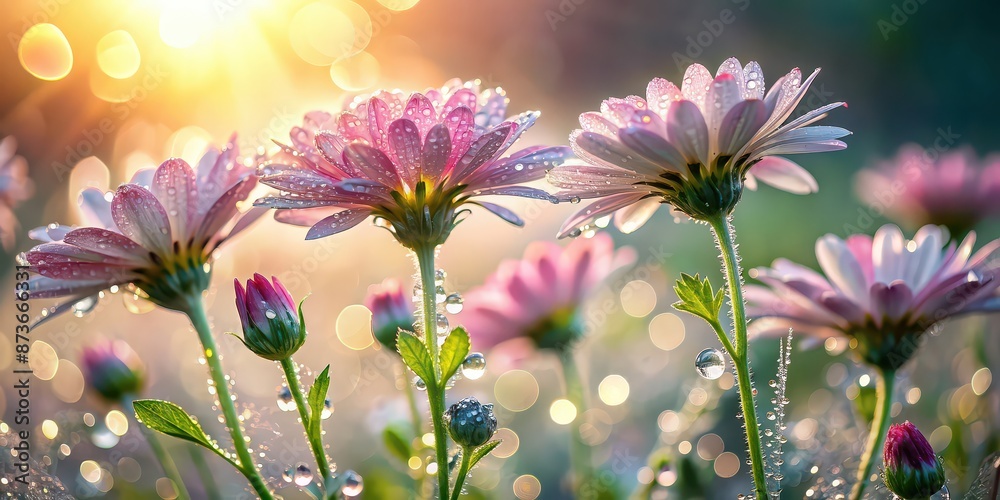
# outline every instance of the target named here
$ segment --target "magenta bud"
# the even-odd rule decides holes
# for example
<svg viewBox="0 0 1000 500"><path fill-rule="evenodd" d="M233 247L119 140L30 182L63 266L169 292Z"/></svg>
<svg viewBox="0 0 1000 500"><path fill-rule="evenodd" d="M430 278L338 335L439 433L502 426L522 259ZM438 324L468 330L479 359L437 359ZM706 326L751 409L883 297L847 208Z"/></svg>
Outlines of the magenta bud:
<svg viewBox="0 0 1000 500"><path fill-rule="evenodd" d="M304 342L306 334L304 320L301 314L301 308L297 310L291 295L274 276L270 282L260 274L255 274L253 278L247 281L245 290L238 280L234 280L236 292L236 303L244 334L242 340L246 347L262 358L278 361L286 359L296 352Z"/></svg>
<svg viewBox="0 0 1000 500"><path fill-rule="evenodd" d="M142 389L144 381L144 367L138 356L129 345L122 341L107 341L83 348L82 365L84 377L88 386L108 402L121 402L125 397L138 395Z"/></svg>
<svg viewBox="0 0 1000 500"><path fill-rule="evenodd" d="M390 350L395 352L399 329L413 332L415 320L412 301L399 282L393 279L387 279L379 286L373 288L366 298L365 305L372 311L372 330L375 337L379 342Z"/></svg>
<svg viewBox="0 0 1000 500"><path fill-rule="evenodd" d="M884 448L884 458L885 472L883 478L886 485L891 491L904 499L926 498L941 490L945 483L945 475L943 467L930 444L914 425L908 421L890 426Z"/></svg>

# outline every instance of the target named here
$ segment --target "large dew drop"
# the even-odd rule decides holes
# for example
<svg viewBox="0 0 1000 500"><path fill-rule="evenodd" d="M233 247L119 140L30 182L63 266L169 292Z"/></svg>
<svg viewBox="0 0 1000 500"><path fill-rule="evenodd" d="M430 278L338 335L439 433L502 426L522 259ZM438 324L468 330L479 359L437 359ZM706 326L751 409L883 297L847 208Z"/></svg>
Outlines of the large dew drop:
<svg viewBox="0 0 1000 500"><path fill-rule="evenodd" d="M349 470L344 473L344 481L341 489L341 493L346 496L351 497L359 495L363 489L363 479L359 474L352 470Z"/></svg>
<svg viewBox="0 0 1000 500"><path fill-rule="evenodd" d="M331 417L333 413L333 407L332 403L329 399L325 399L324 406L321 412L321 419L325 420Z"/></svg>
<svg viewBox="0 0 1000 500"><path fill-rule="evenodd" d="M483 354L477 352L469 354L461 366L461 372L464 377L470 380L476 380L480 378L484 375L486 368L486 360Z"/></svg>
<svg viewBox="0 0 1000 500"><path fill-rule="evenodd" d="M82 299L73 304L71 308L73 315L77 317L81 317L94 310L98 303L98 300L96 296L90 296Z"/></svg>
<svg viewBox="0 0 1000 500"><path fill-rule="evenodd" d="M702 377L711 380L719 379L725 371L725 359L722 353L718 349L708 348L698 354L695 361L695 366L698 372Z"/></svg>
<svg viewBox="0 0 1000 500"><path fill-rule="evenodd" d="M292 394L287 386L282 386L278 393L277 400L277 405L280 410L288 412L296 410L297 407Z"/></svg>
<svg viewBox="0 0 1000 500"><path fill-rule="evenodd" d="M309 485L312 481L313 475L308 466L304 463L301 462L296 465L293 476L293 480L296 485L303 487Z"/></svg>
<svg viewBox="0 0 1000 500"><path fill-rule="evenodd" d="M446 316L442 314L438 314L436 320L436 328L438 336L447 336L450 331L450 326L449 321Z"/></svg>
<svg viewBox="0 0 1000 500"><path fill-rule="evenodd" d="M445 310L450 314L457 314L461 312L463 308L463 298L457 293L453 293L448 295L445 302Z"/></svg>

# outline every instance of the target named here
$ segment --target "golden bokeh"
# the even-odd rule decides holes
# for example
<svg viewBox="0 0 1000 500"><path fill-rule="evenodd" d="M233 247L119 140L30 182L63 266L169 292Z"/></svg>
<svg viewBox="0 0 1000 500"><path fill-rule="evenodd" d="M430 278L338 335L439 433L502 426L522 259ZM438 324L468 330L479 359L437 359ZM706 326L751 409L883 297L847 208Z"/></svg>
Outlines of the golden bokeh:
<svg viewBox="0 0 1000 500"><path fill-rule="evenodd" d="M346 346L351 349L360 351L370 346L374 343L374 337L370 328L371 323L372 313L365 306L356 304L346 307L338 316L336 322L336 331L338 339Z"/></svg>
<svg viewBox="0 0 1000 500"><path fill-rule="evenodd" d="M43 341L39 340L32 343L29 353L29 368L33 371L33 375L40 380L51 380L56 374L59 368L59 359L54 347Z"/></svg>
<svg viewBox="0 0 1000 500"><path fill-rule="evenodd" d="M354 55L339 60L331 65L330 72L333 82L342 89L348 91L359 91L367 89L375 85L380 77L380 66L378 60L372 55L364 50Z"/></svg>
<svg viewBox="0 0 1000 500"><path fill-rule="evenodd" d="M551 418L556 424L563 425L567 425L571 423L576 419L577 413L577 408L572 402L566 399L556 399L550 406L549 413Z"/></svg>
<svg viewBox="0 0 1000 500"><path fill-rule="evenodd" d="M598 392L601 401L610 406L616 406L620 405L626 401L629 395L630 389L628 381L620 375L614 374L606 377L599 383Z"/></svg>
<svg viewBox="0 0 1000 500"><path fill-rule="evenodd" d="M73 64L73 56L72 49L65 35L57 26L47 23L40 23L32 26L26 31L19 41L17 49L19 61L24 69L37 78L50 81L59 80L67 76L71 71Z"/></svg>
<svg viewBox="0 0 1000 500"><path fill-rule="evenodd" d="M517 412L526 410L532 406L538 398L539 390L537 381L533 375L527 371L515 369L505 373L496 380L494 391L497 402L508 410Z"/></svg>
<svg viewBox="0 0 1000 500"><path fill-rule="evenodd" d="M141 58L139 50L133 37L126 30L117 30L109 33L100 39L97 44L97 63L101 70L110 77L118 79L124 79L133 76L139 69Z"/></svg>
<svg viewBox="0 0 1000 500"><path fill-rule="evenodd" d="M679 347L685 338L685 326L680 317L672 313L662 313L657 315L650 321L648 329L650 339L656 347L665 351L670 351Z"/></svg>

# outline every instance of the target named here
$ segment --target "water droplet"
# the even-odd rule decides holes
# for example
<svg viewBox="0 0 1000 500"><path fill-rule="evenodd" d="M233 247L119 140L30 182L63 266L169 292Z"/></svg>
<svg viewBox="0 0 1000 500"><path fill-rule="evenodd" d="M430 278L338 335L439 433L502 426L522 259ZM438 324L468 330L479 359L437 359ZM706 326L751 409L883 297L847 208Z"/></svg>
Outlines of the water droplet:
<svg viewBox="0 0 1000 500"><path fill-rule="evenodd" d="M436 304L440 304L445 302L447 298L447 293L442 285L438 285L435 290L435 300Z"/></svg>
<svg viewBox="0 0 1000 500"><path fill-rule="evenodd" d="M706 379L713 380L720 378L725 371L726 362L721 352L717 349L711 348L706 348L697 355L695 362L695 366L699 374Z"/></svg>
<svg viewBox="0 0 1000 500"><path fill-rule="evenodd" d="M293 481L293 477L294 471L292 468L291 468L284 470L282 473L282 478L285 482L290 483Z"/></svg>
<svg viewBox="0 0 1000 500"><path fill-rule="evenodd" d="M414 387L418 390L423 391L427 389L426 384L419 376L415 376L412 380Z"/></svg>
<svg viewBox="0 0 1000 500"><path fill-rule="evenodd" d="M341 490L342 494L350 497L359 495L363 490L363 480L362 476L352 470L344 471L344 481Z"/></svg>
<svg viewBox="0 0 1000 500"><path fill-rule="evenodd" d="M416 283L413 288L412 299L413 302L418 302L422 300L422 287L420 283Z"/></svg>
<svg viewBox="0 0 1000 500"><path fill-rule="evenodd" d="M476 380L482 377L486 369L486 360L483 354L476 352L468 355L463 362L461 369L461 374L470 380Z"/></svg>
<svg viewBox="0 0 1000 500"><path fill-rule="evenodd" d="M333 411L333 407L332 403L329 399L325 399L324 406L321 412L321 419L326 420L332 415Z"/></svg>
<svg viewBox="0 0 1000 500"><path fill-rule="evenodd" d="M73 304L71 308L73 315L77 317L81 317L90 312L96 307L98 301L96 296L90 296L82 299Z"/></svg>
<svg viewBox="0 0 1000 500"><path fill-rule="evenodd" d="M766 418L769 420L773 421L776 420L777 416L776 415L773 411L768 411L766 414Z"/></svg>
<svg viewBox="0 0 1000 500"><path fill-rule="evenodd" d="M277 400L277 405L280 410L288 412L296 410L296 404L288 386L282 386L278 393Z"/></svg>
<svg viewBox="0 0 1000 500"><path fill-rule="evenodd" d="M277 315L275 311L268 308L265 312L265 316L269 319L275 319Z"/></svg>
<svg viewBox="0 0 1000 500"><path fill-rule="evenodd" d="M581 198L577 196L574 196L570 198L569 201L571 204L576 204L580 203L581 199Z"/></svg>
<svg viewBox="0 0 1000 500"><path fill-rule="evenodd" d="M294 483L299 486L306 486L312 482L313 475L308 466L304 463L301 462L296 465L293 476Z"/></svg>
<svg viewBox="0 0 1000 500"><path fill-rule="evenodd" d="M446 336L450 332L450 328L449 321L445 315L438 313L436 320L436 327L438 336Z"/></svg>
<svg viewBox="0 0 1000 500"><path fill-rule="evenodd" d="M448 313L453 314L457 314L461 312L463 308L463 298L457 293L453 293L448 295L445 301L445 308Z"/></svg>
<svg viewBox="0 0 1000 500"><path fill-rule="evenodd" d="M444 284L447 274L443 269L437 269L435 272L435 284L440 286Z"/></svg>
<svg viewBox="0 0 1000 500"><path fill-rule="evenodd" d="M773 379L768 382L769 387L774 388L778 387L777 386L777 381Z"/></svg>

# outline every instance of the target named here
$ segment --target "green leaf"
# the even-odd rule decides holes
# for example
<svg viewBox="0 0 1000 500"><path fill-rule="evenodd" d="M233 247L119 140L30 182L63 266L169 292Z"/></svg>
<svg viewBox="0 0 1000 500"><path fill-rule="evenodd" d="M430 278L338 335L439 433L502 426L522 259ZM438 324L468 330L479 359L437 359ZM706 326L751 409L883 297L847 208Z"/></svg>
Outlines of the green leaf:
<svg viewBox="0 0 1000 500"><path fill-rule="evenodd" d="M383 432L383 440L388 450L405 464L406 464L413 455L412 451L406 439L405 440L398 430L388 426Z"/></svg>
<svg viewBox="0 0 1000 500"><path fill-rule="evenodd" d="M502 440L494 440L486 443L475 450L472 453L470 461L470 468L475 466L478 462L502 443Z"/></svg>
<svg viewBox="0 0 1000 500"><path fill-rule="evenodd" d="M711 283L707 277L703 281L698 274L693 276L682 273L680 278L676 283L674 289L680 301L673 304L674 308L696 315L713 324L718 323L720 311L724 301L723 290L713 291Z"/></svg>
<svg viewBox="0 0 1000 500"><path fill-rule="evenodd" d="M434 364L428 351L425 345L422 341L412 334L404 332L400 332L397 339L397 348L405 364L419 377L429 386L435 380L435 373Z"/></svg>
<svg viewBox="0 0 1000 500"><path fill-rule="evenodd" d="M307 401L310 411L310 421L307 427L312 428L311 423L320 419L325 403L330 383L329 370L331 365L327 365L323 371L316 377L311 387L307 396Z"/></svg>
<svg viewBox="0 0 1000 500"><path fill-rule="evenodd" d="M467 331L460 326L453 329L442 345L440 351L440 356L442 371L442 378L441 383L444 384L454 375L469 354L471 343Z"/></svg>
<svg viewBox="0 0 1000 500"><path fill-rule="evenodd" d="M133 406L136 418L147 427L165 434L199 444L214 451L219 452L217 447L193 417L186 413L180 406L167 401L147 399L134 401Z"/></svg>

